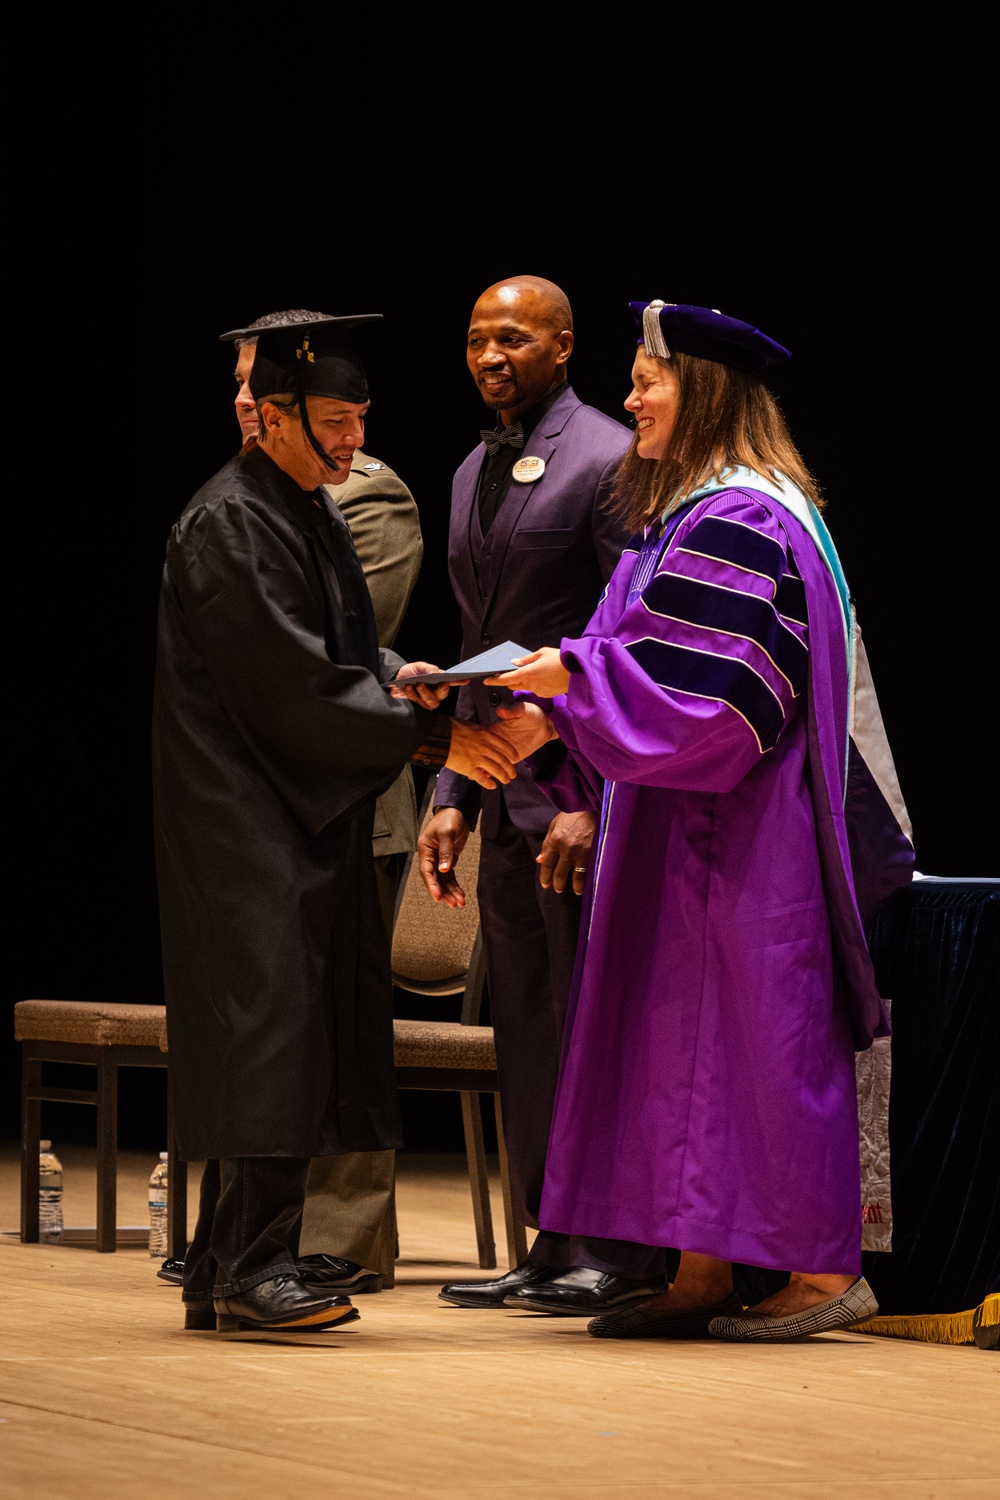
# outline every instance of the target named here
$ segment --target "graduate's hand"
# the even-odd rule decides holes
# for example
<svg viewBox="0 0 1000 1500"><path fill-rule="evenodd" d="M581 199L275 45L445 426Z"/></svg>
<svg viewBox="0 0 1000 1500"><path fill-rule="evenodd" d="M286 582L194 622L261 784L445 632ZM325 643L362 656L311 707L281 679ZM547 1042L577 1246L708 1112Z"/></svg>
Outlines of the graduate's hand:
<svg viewBox="0 0 1000 1500"><path fill-rule="evenodd" d="M434 709L447 695L452 684L427 685L419 682L407 684L405 679L419 674L440 671L436 665L420 661L403 665L390 685L390 695L399 698L406 698L427 708Z"/></svg>
<svg viewBox="0 0 1000 1500"><path fill-rule="evenodd" d="M506 784L516 776L515 761L521 757L514 753L508 736L474 722L452 719L452 732L449 752L445 764L447 768L471 779L487 789L495 789L497 782Z"/></svg>
<svg viewBox="0 0 1000 1500"><path fill-rule="evenodd" d="M446 807L436 811L419 836L417 847L418 867L426 888L436 902L442 902L452 909L466 905L465 893L455 874L455 867L467 841L470 831L463 815L458 809Z"/></svg>
<svg viewBox="0 0 1000 1500"><path fill-rule="evenodd" d="M570 882L570 887L577 896L582 896L593 838L597 823L597 814L588 810L574 813L559 813L553 818L536 861L540 867L540 884L546 888L552 887L557 893L562 893Z"/></svg>
<svg viewBox="0 0 1000 1500"><path fill-rule="evenodd" d="M486 685L529 691L542 698L551 698L569 691L570 674L562 665L559 651L555 648L542 648L515 660L517 664L513 670L485 679Z"/></svg>
<svg viewBox="0 0 1000 1500"><path fill-rule="evenodd" d="M513 759L519 761L532 754L550 740L560 738L551 718L537 705L519 701L509 705L500 705L497 710L498 717L497 726L505 739L509 742Z"/></svg>

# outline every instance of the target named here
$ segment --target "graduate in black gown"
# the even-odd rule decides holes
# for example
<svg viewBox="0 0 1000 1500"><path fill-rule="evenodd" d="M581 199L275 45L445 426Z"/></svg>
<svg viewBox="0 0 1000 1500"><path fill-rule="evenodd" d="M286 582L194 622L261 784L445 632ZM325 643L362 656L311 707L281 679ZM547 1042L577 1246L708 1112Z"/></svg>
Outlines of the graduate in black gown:
<svg viewBox="0 0 1000 1500"><path fill-rule="evenodd" d="M370 599L346 524L320 485L344 482L363 436L369 389L350 330L370 318L326 318L261 333L251 381L261 426L259 446L231 461L193 497L170 534L161 596L154 712L155 829L173 1101L181 1157L206 1161L198 1226L184 1266L185 1325L317 1329L358 1316L346 1297L310 1294L296 1275L294 1261L309 1158L346 1151L377 1150L401 1145L394 1073L388 944L379 909L371 848L374 803L409 761L461 769L485 785L509 780L514 769L505 739L388 692L385 683L421 669L378 647ZM424 705L435 705L447 689L421 688Z"/></svg>

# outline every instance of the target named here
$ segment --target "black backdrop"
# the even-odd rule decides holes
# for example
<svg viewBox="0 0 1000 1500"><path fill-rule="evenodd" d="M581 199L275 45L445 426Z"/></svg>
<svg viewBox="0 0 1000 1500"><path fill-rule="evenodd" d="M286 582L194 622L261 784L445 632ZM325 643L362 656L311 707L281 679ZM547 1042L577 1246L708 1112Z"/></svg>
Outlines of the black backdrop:
<svg viewBox="0 0 1000 1500"><path fill-rule="evenodd" d="M165 536L191 493L235 451L231 350L216 335L279 306L385 313L385 325L368 342L373 403L366 446L401 472L420 504L426 547L424 569L398 643L404 654L454 661L460 638L444 562L451 473L476 440L484 414L464 365L464 332L475 295L499 277L527 271L559 281L575 306L577 341L570 377L581 399L619 416L635 337L626 302L643 296L704 303L756 323L795 352L778 390L793 430L829 501L828 517L852 584L915 832L919 868L935 874L992 875L997 865L982 798L993 782L985 743L990 494L986 385L993 363L982 330L993 300L977 223L984 170L966 65L974 45L936 38L904 57L887 38L845 68L823 67L825 44L760 87L733 34L681 82L661 49L655 73L638 78L635 37L590 38L587 66L568 67L561 35L445 62L426 35L411 60L398 33L387 47L374 22L353 37L351 67L324 36L294 39L301 62L276 69L265 34L252 40L259 65L245 84L219 83L218 56L172 40L159 67L168 84L128 113L99 89L76 91L61 117L60 200L54 210L45 169L25 179L27 253L75 225L58 295L83 311L85 332L62 335L87 368L73 405L70 466L11 508L23 523L8 571L19 597L11 795L15 842L7 996L159 1000L161 993L149 812L148 727L156 600ZM161 1099L149 1074L127 1087L122 1139L162 1145ZM455 1144L452 1116L430 1101L407 1107L411 1145ZM17 1056L5 1025L2 1133L17 1133ZM52 1115L53 1136L79 1133L61 1108ZM49 438L33 436L35 466Z"/></svg>

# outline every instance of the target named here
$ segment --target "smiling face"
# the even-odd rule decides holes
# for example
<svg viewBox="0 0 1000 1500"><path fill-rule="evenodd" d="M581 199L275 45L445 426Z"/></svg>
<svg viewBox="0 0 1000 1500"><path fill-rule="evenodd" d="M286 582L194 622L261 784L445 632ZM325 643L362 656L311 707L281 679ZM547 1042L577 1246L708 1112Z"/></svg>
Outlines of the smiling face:
<svg viewBox="0 0 1000 1500"><path fill-rule="evenodd" d="M258 420L254 398L249 391L249 379L253 364L256 350L256 343L244 343L239 350L235 373L237 392L234 403L237 418L244 442L258 434Z"/></svg>
<svg viewBox="0 0 1000 1500"><path fill-rule="evenodd" d="M488 408L499 411L504 422L508 424L565 380L567 362L573 347L573 334L568 328L560 328L551 299L531 286L500 283L481 295L473 310L467 341L467 365Z"/></svg>
<svg viewBox="0 0 1000 1500"><path fill-rule="evenodd" d="M680 391L679 381L667 362L646 355L644 346L640 344L632 369L632 391L624 403L625 409L635 417L638 436L636 451L640 458L658 460L664 457L668 449L678 411Z"/></svg>
<svg viewBox="0 0 1000 1500"><path fill-rule="evenodd" d="M262 400L261 409L266 431L264 450L302 489L311 490L323 484L340 485L349 477L354 453L364 442L364 421L370 403L353 403L334 398L308 396L307 401L309 423L314 436L325 454L336 463L335 469L327 468L308 441L298 410L285 411L266 398Z"/></svg>
<svg viewBox="0 0 1000 1500"><path fill-rule="evenodd" d="M309 421L314 437L328 457L336 462L336 471L328 470L321 482L335 485L344 483L349 476L355 451L364 444L365 420L370 403L353 403L334 398L308 396L307 401Z"/></svg>

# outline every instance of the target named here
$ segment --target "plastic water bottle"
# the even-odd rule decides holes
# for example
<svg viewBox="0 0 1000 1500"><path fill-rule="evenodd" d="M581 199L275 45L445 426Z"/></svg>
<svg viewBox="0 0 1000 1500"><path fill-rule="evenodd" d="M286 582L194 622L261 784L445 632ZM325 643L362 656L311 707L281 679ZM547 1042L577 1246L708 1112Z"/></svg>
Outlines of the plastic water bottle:
<svg viewBox="0 0 1000 1500"><path fill-rule="evenodd" d="M51 1140L40 1140L39 1172L40 1176L39 1193L39 1228L41 1241L59 1241L63 1228L63 1172L62 1165L51 1149Z"/></svg>
<svg viewBox="0 0 1000 1500"><path fill-rule="evenodd" d="M149 1255L163 1260L168 1254L168 1209L167 1205L168 1179L167 1170L168 1152L160 1152L159 1161L149 1178L148 1199L150 1225L149 1238Z"/></svg>

